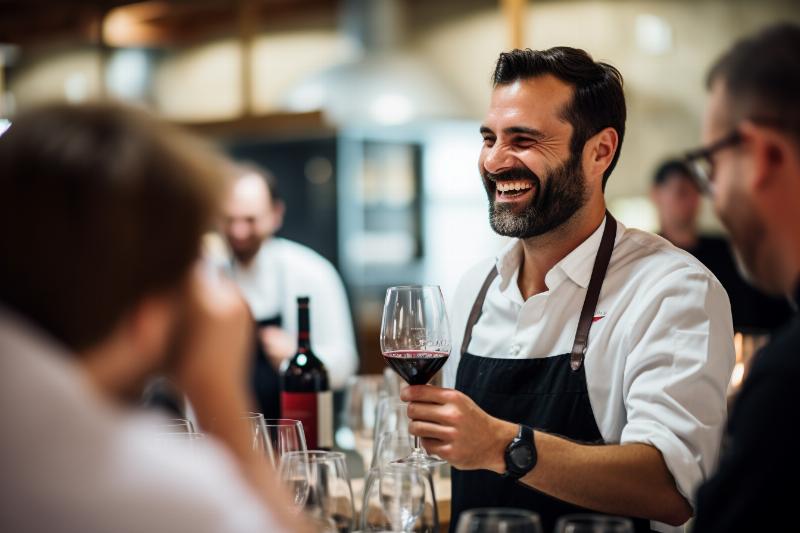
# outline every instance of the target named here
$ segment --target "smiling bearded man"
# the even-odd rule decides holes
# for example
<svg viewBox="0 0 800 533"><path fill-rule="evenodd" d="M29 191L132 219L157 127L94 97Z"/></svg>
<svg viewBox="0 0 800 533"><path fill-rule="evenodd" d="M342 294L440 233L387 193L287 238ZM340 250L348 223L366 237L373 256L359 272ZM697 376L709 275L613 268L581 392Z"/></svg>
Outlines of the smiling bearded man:
<svg viewBox="0 0 800 533"><path fill-rule="evenodd" d="M716 460L725 413L725 391L734 360L730 307L724 288L697 260L655 235L623 227L606 210L604 187L617 161L625 127L625 104L621 76L615 68L595 61L583 50L561 47L544 51L518 50L501 54L495 69L490 107L480 131L483 139L478 168L488 195L491 226L497 233L514 238L496 258L479 263L464 276L451 306L454 348L444 369L446 388L416 385L403 390L402 398L409 402L410 432L422 438L426 450L448 461L453 467L452 525L462 511L477 507L515 507L537 511L547 532L566 514L589 511L632 517L635 531L672 530L692 515L694 489L708 476Z"/></svg>

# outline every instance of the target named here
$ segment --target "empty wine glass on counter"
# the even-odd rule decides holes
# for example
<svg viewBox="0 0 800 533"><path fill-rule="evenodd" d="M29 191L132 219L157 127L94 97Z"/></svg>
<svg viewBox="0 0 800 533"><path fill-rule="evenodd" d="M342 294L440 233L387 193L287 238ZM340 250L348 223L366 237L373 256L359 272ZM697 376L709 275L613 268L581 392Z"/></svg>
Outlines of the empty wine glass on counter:
<svg viewBox="0 0 800 533"><path fill-rule="evenodd" d="M439 286L402 286L388 288L386 296L381 327L380 346L386 363L392 368L410 385L426 385L447 361L451 346L450 330L442 294ZM444 463L441 459L428 455L423 449L419 438L415 438L415 448L412 454L400 461L425 466L432 466Z"/></svg>
<svg viewBox="0 0 800 533"><path fill-rule="evenodd" d="M385 432L378 438L372 460L371 468L380 467L408 456L414 450L414 442L412 437L407 432L399 431L394 432Z"/></svg>
<svg viewBox="0 0 800 533"><path fill-rule="evenodd" d="M399 399L400 390L404 382L396 372L390 367L386 367L383 372L384 385L387 395L392 398Z"/></svg>
<svg viewBox="0 0 800 533"><path fill-rule="evenodd" d="M436 501L433 480L429 469L406 463L388 463L380 467L372 468L366 478L361 510L360 527L362 531L376 532L390 530L394 531L422 533L433 533L439 531L438 505Z"/></svg>
<svg viewBox="0 0 800 533"><path fill-rule="evenodd" d="M536 513L526 510L510 508L476 508L461 513L456 529L456 533L543 533L539 517Z"/></svg>
<svg viewBox="0 0 800 533"><path fill-rule="evenodd" d="M190 420L183 418L170 418L162 421L156 425L156 429L161 433L179 432L190 433L196 433L194 426Z"/></svg>
<svg viewBox="0 0 800 533"><path fill-rule="evenodd" d="M396 398L387 397L381 399L378 404L374 432L374 443L384 433L408 433L409 420L407 414L407 404Z"/></svg>
<svg viewBox="0 0 800 533"><path fill-rule="evenodd" d="M273 461L276 466L280 465L281 459L287 452L302 451L307 451L307 447L302 422L298 420L288 419L266 419L265 424L266 434L271 446Z"/></svg>
<svg viewBox="0 0 800 533"><path fill-rule="evenodd" d="M250 412L244 417L247 421L249 425L251 442L251 447L274 466L275 464L273 456L273 452L271 443L268 438L267 431L263 414Z"/></svg>
<svg viewBox="0 0 800 533"><path fill-rule="evenodd" d="M386 396L383 375L360 375L351 377L348 381L346 389L346 422L353 435L355 448L362 458L366 472L371 463L377 410L378 404L381 398Z"/></svg>
<svg viewBox="0 0 800 533"><path fill-rule="evenodd" d="M355 515L351 485L344 454L340 452L319 451L314 450L303 452L288 452L284 454L280 467L280 477L289 488L296 506L301 509L313 523L315 531L339 533L353 531L355 523Z"/></svg>
<svg viewBox="0 0 800 533"><path fill-rule="evenodd" d="M629 519L620 517L594 514L576 514L561 517L557 522L555 531L558 533L634 533L633 524Z"/></svg>

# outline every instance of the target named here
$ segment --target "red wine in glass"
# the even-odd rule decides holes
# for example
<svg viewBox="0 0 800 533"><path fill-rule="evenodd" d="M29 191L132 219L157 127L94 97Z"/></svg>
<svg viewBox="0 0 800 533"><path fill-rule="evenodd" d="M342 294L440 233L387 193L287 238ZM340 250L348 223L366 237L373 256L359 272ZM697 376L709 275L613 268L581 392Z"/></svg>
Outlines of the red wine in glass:
<svg viewBox="0 0 800 533"><path fill-rule="evenodd" d="M417 286L390 287L387 291L383 312L380 339L381 351L387 364L410 385L426 385L447 361L451 346L450 330L442 294L438 286ZM413 451L408 457L395 461L427 468L444 463L440 458L428 455L422 447L420 438L415 436Z"/></svg>
<svg viewBox="0 0 800 533"><path fill-rule="evenodd" d="M410 350L398 350L383 353L384 358L388 365L396 372L410 385L422 385L427 384L442 367L445 364L450 352Z"/></svg>

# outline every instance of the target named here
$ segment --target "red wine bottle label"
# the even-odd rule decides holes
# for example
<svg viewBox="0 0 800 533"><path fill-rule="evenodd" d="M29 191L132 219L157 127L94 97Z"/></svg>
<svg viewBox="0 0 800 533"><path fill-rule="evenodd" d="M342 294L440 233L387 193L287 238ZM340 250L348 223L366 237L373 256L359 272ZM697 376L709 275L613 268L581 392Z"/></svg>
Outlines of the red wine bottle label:
<svg viewBox="0 0 800 533"><path fill-rule="evenodd" d="M286 418L300 420L303 425L308 450L319 449L333 449L333 404L331 391L306 393L282 392L281 397L282 416Z"/></svg>

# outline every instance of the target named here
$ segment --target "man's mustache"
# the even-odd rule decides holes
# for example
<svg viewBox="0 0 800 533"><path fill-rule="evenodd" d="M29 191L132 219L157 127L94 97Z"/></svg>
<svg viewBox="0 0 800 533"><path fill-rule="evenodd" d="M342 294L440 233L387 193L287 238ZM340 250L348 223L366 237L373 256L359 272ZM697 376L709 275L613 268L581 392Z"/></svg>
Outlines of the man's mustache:
<svg viewBox="0 0 800 533"><path fill-rule="evenodd" d="M483 172L483 176L485 180L495 182L499 181L516 180L522 179L532 181L537 188L540 186L540 180L538 176L528 168L515 168L509 170L497 173L491 173L485 170Z"/></svg>

